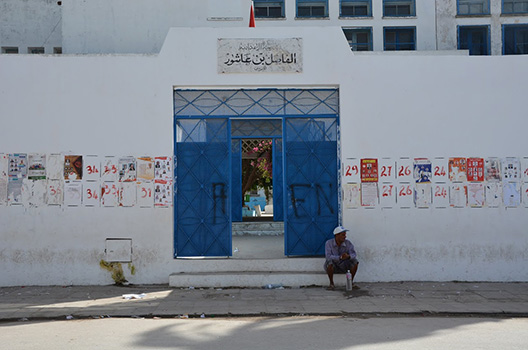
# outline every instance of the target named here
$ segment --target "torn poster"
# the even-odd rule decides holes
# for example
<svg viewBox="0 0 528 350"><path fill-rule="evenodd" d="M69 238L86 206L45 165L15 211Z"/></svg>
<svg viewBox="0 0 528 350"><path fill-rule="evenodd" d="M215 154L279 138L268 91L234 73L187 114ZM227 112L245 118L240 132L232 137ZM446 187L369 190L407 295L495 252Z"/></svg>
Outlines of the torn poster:
<svg viewBox="0 0 528 350"><path fill-rule="evenodd" d="M414 190L413 188L414 186L410 184L402 183L397 186L397 203L400 208L409 208L413 206L414 206Z"/></svg>
<svg viewBox="0 0 528 350"><path fill-rule="evenodd" d="M19 179L21 180L27 177L27 173L28 169L27 164L27 154L9 154L8 165L8 175L10 179Z"/></svg>
<svg viewBox="0 0 528 350"><path fill-rule="evenodd" d="M148 157L144 156L146 157L138 157L137 160L137 179L140 181L149 181L154 180L154 160L152 157Z"/></svg>
<svg viewBox="0 0 528 350"><path fill-rule="evenodd" d="M522 158L521 159L521 174L522 180L526 183L528 183L528 157L524 157Z"/></svg>
<svg viewBox="0 0 528 350"><path fill-rule="evenodd" d="M28 157L28 179L33 180L41 180L46 179L46 154L30 154Z"/></svg>
<svg viewBox="0 0 528 350"><path fill-rule="evenodd" d="M7 154L0 153L0 205L6 205L7 203L7 192L8 172L8 160L9 158Z"/></svg>
<svg viewBox="0 0 528 350"><path fill-rule="evenodd" d="M409 158L401 158L397 161L396 168L396 173L397 179L401 182L409 182L409 183L414 181L413 176L413 160Z"/></svg>
<svg viewBox="0 0 528 350"><path fill-rule="evenodd" d="M101 186L99 182L95 181L88 181L84 182L83 189L83 206L88 207L100 207L100 202ZM85 169L86 171L86 166Z"/></svg>
<svg viewBox="0 0 528 350"><path fill-rule="evenodd" d="M3 177L0 177L0 205L6 205L7 203L7 196L8 182L7 178Z"/></svg>
<svg viewBox="0 0 528 350"><path fill-rule="evenodd" d="M486 202L488 207L498 207L501 205L502 201L502 184L499 182L488 182L485 186L485 194Z"/></svg>
<svg viewBox="0 0 528 350"><path fill-rule="evenodd" d="M8 204L11 205L21 205L22 203L22 185L23 179L18 179L20 178L12 177L14 178L9 178L8 183L7 192L8 190L7 196L8 194Z"/></svg>
<svg viewBox="0 0 528 350"><path fill-rule="evenodd" d="M345 180L349 183L356 183L360 182L360 160L357 158L348 158L344 160L343 165L343 175Z"/></svg>
<svg viewBox="0 0 528 350"><path fill-rule="evenodd" d="M396 205L396 187L394 184L390 183L382 183L384 184L380 184L380 206L384 208L390 208Z"/></svg>
<svg viewBox="0 0 528 350"><path fill-rule="evenodd" d="M119 191L118 183L112 182L105 182L101 184L101 196L100 200L101 202L101 206L106 207L115 207L118 205L118 201Z"/></svg>
<svg viewBox="0 0 528 350"><path fill-rule="evenodd" d="M479 207L483 207L485 203L485 187L483 183L479 182L475 183L468 183L467 187L468 195L468 205L475 208Z"/></svg>
<svg viewBox="0 0 528 350"><path fill-rule="evenodd" d="M428 208L431 206L432 200L432 188L430 183L418 183L416 184L414 200L416 208Z"/></svg>
<svg viewBox="0 0 528 350"><path fill-rule="evenodd" d="M485 180L488 181L499 181L501 180L500 167L501 166L499 158L495 158L491 157L493 158L487 158L485 161Z"/></svg>
<svg viewBox="0 0 528 350"><path fill-rule="evenodd" d="M364 207L373 207L377 205L378 203L378 187L376 182L363 182L365 183L361 183L361 188L360 192L361 196L361 205Z"/></svg>
<svg viewBox="0 0 528 350"><path fill-rule="evenodd" d="M378 163L377 159L361 159L361 166L360 170L361 176L361 182L378 182Z"/></svg>
<svg viewBox="0 0 528 350"><path fill-rule="evenodd" d="M508 181L510 182L519 181L521 176L520 169L520 162L518 158L507 157L509 158L502 159L501 163L502 177L503 181Z"/></svg>
<svg viewBox="0 0 528 350"><path fill-rule="evenodd" d="M83 172L83 180L94 181L98 181L100 178L100 164L99 157L94 155L88 155L83 157L83 163L84 167Z"/></svg>
<svg viewBox="0 0 528 350"><path fill-rule="evenodd" d="M39 181L24 179L22 189L22 202L25 207L41 207L46 205L47 201L47 181Z"/></svg>
<svg viewBox="0 0 528 350"><path fill-rule="evenodd" d="M48 180L47 183L47 204L50 205L62 205L63 201L63 190L62 181L60 180Z"/></svg>
<svg viewBox="0 0 528 350"><path fill-rule="evenodd" d="M467 178L466 173L466 160L467 159L458 157L459 158L449 158L448 167L449 165L449 177L450 181L455 182L462 182L466 181Z"/></svg>
<svg viewBox="0 0 528 350"><path fill-rule="evenodd" d="M154 203L155 207L167 207L172 205L172 181L159 180L155 180L154 197Z"/></svg>
<svg viewBox="0 0 528 350"><path fill-rule="evenodd" d="M172 157L169 157L163 156L161 157L155 157L155 179L157 180L172 181L173 177L172 162Z"/></svg>
<svg viewBox="0 0 528 350"><path fill-rule="evenodd" d="M78 182L66 182L64 186L64 205L69 206L80 206L82 203L82 183ZM81 166L81 172L82 170L82 164Z"/></svg>
<svg viewBox="0 0 528 350"><path fill-rule="evenodd" d="M418 183L428 183L431 181L432 171L432 164L430 160L426 158L415 158L414 161L414 170L413 168L414 178L417 184Z"/></svg>
<svg viewBox="0 0 528 350"><path fill-rule="evenodd" d="M463 184L459 183L456 183L451 185L449 194L451 207L459 208L463 208L467 206L467 187Z"/></svg>
<svg viewBox="0 0 528 350"><path fill-rule="evenodd" d="M467 180L473 182L480 182L484 181L484 159L482 158L468 158L466 163L467 169Z"/></svg>
<svg viewBox="0 0 528 350"><path fill-rule="evenodd" d="M394 181L396 172L395 170L396 166L394 160L389 158L382 158L378 160L379 172L379 181L382 182L389 182Z"/></svg>
<svg viewBox="0 0 528 350"><path fill-rule="evenodd" d="M81 180L83 176L83 157L80 155L68 155L64 157L64 180ZM66 199L66 191L65 193L65 201Z"/></svg>
<svg viewBox="0 0 528 350"><path fill-rule="evenodd" d="M52 180L59 180L63 179L64 165L64 159L61 154L49 154L47 158L47 170L47 179Z"/></svg>
<svg viewBox="0 0 528 350"><path fill-rule="evenodd" d="M528 183L524 183L521 190L521 201L526 209L527 207L528 209Z"/></svg>
<svg viewBox="0 0 528 350"><path fill-rule="evenodd" d="M118 162L116 158L114 157L105 157L102 162L101 165L101 180L103 181L110 182L117 181L118 179Z"/></svg>
<svg viewBox="0 0 528 350"><path fill-rule="evenodd" d="M135 182L122 182L124 183L120 183L118 200L119 202L119 206L126 207L131 207L135 206L137 200L136 197L137 196L136 192L137 186Z"/></svg>
<svg viewBox="0 0 528 350"><path fill-rule="evenodd" d="M447 182L448 178L448 161L444 158L438 157L440 158L434 158L432 162L432 172L433 172L432 176L433 181L437 183L442 182Z"/></svg>
<svg viewBox="0 0 528 350"><path fill-rule="evenodd" d="M150 182L137 182L137 205L142 208L152 208L154 205L154 183Z"/></svg>
<svg viewBox="0 0 528 350"><path fill-rule="evenodd" d="M134 157L121 157L123 158L119 158L118 168L119 172L119 181L122 182L135 182L136 180L136 161Z"/></svg>
<svg viewBox="0 0 528 350"><path fill-rule="evenodd" d="M447 184L435 184L433 190L433 203L435 208L446 208L450 206L449 198L448 194L449 192L449 188Z"/></svg>
<svg viewBox="0 0 528 350"><path fill-rule="evenodd" d="M518 207L520 204L520 191L519 184L515 182L506 182L508 183L503 183L503 197L504 205L507 207Z"/></svg>

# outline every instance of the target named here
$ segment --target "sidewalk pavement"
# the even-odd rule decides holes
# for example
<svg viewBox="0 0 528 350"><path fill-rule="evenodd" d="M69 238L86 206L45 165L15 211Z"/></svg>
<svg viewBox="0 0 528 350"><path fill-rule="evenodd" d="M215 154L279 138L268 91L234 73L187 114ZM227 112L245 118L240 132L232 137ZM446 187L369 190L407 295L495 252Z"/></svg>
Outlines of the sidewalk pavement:
<svg viewBox="0 0 528 350"><path fill-rule="evenodd" d="M226 317L316 315L330 315L356 317L433 316L518 317L528 317L528 283L417 282L391 282L387 283L357 283L362 289L349 292L338 288L332 292L321 286L300 288L240 288L172 288L166 285L102 286L92 286L6 287L0 288L0 322L34 320L115 317Z"/></svg>

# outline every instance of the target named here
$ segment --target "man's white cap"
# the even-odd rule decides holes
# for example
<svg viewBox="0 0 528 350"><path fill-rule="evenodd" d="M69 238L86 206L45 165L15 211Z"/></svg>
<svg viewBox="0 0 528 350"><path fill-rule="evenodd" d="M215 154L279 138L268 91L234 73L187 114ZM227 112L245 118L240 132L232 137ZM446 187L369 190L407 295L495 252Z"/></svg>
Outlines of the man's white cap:
<svg viewBox="0 0 528 350"><path fill-rule="evenodd" d="M345 232L350 231L342 226L338 226L334 229L333 234L336 235L342 232Z"/></svg>

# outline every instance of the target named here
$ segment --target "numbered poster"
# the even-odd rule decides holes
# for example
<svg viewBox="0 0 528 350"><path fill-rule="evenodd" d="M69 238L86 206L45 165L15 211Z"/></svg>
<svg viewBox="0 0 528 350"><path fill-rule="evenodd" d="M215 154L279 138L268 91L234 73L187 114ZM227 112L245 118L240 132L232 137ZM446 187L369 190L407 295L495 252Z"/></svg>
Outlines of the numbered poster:
<svg viewBox="0 0 528 350"><path fill-rule="evenodd" d="M80 155L68 155L64 157L64 180L81 180L83 175L83 157ZM65 202L66 200L66 192L65 194Z"/></svg>
<svg viewBox="0 0 528 350"><path fill-rule="evenodd" d="M119 190L118 183L110 182L104 182L101 186L101 196L100 200L101 206L106 207L116 207L118 204Z"/></svg>
<svg viewBox="0 0 528 350"><path fill-rule="evenodd" d="M450 181L455 182L463 182L467 180L466 171L466 159L464 158L449 158L448 167L449 165L449 177Z"/></svg>
<svg viewBox="0 0 528 350"><path fill-rule="evenodd" d="M413 176L413 160L409 158L400 158L397 162L396 167L397 165L397 171L396 175L398 180L401 182L412 182L414 181Z"/></svg>
<svg viewBox="0 0 528 350"><path fill-rule="evenodd" d="M483 207L485 203L485 187L483 183L468 183L467 187L468 191L468 205L475 208L479 207ZM469 177L469 173L468 171L468 175Z"/></svg>
<svg viewBox="0 0 528 350"><path fill-rule="evenodd" d="M50 154L47 158L47 179L52 180L59 180L63 179L64 164L64 160L61 154Z"/></svg>
<svg viewBox="0 0 528 350"><path fill-rule="evenodd" d="M434 158L432 162L432 180L436 183L448 182L448 161L444 158Z"/></svg>
<svg viewBox="0 0 528 350"><path fill-rule="evenodd" d="M46 154L30 154L28 158L28 179L33 180L42 180L46 179Z"/></svg>
<svg viewBox="0 0 528 350"><path fill-rule="evenodd" d="M120 183L119 194L119 199L118 197L119 205L119 206L124 207L132 207L136 205L137 198L137 187L136 183L126 182L122 183Z"/></svg>
<svg viewBox="0 0 528 350"><path fill-rule="evenodd" d="M78 182L67 182L64 186L64 205L69 206L80 206L82 203L82 196L83 198L82 189L82 183Z"/></svg>
<svg viewBox="0 0 528 350"><path fill-rule="evenodd" d="M528 183L528 157L525 157L521 159L521 168L522 180L527 183Z"/></svg>
<svg viewBox="0 0 528 350"><path fill-rule="evenodd" d="M154 203L155 207L167 207L172 205L172 198L173 194L172 185L172 181L156 180L154 186Z"/></svg>
<svg viewBox="0 0 528 350"><path fill-rule="evenodd" d="M364 207L373 207L377 205L378 201L378 190L377 183L373 182L366 182L361 184L361 188L360 192L361 196L361 205Z"/></svg>
<svg viewBox="0 0 528 350"><path fill-rule="evenodd" d="M433 188L433 204L435 208L446 208L450 206L449 197L448 195L449 191L449 186L446 184L435 184Z"/></svg>
<svg viewBox="0 0 528 350"><path fill-rule="evenodd" d="M23 179L19 179L19 178L14 177L8 179L8 205L21 205L22 203L22 183Z"/></svg>
<svg viewBox="0 0 528 350"><path fill-rule="evenodd" d="M485 180L488 181L500 181L501 179L500 168L501 166L499 158L487 158L485 161Z"/></svg>
<svg viewBox="0 0 528 350"><path fill-rule="evenodd" d="M464 185L460 183L456 183L451 185L449 194L451 207L458 208L463 208L467 206L467 187Z"/></svg>
<svg viewBox="0 0 528 350"><path fill-rule="evenodd" d="M83 178L84 180L93 181L97 181L101 178L101 173L99 157L97 156L96 156L89 155L84 157L83 161L84 165Z"/></svg>
<svg viewBox="0 0 528 350"><path fill-rule="evenodd" d="M154 180L154 159L151 157L141 157L137 158L137 179L140 181L149 181Z"/></svg>
<svg viewBox="0 0 528 350"><path fill-rule="evenodd" d="M155 180L157 180L172 181L173 177L172 157L155 157Z"/></svg>
<svg viewBox="0 0 528 350"><path fill-rule="evenodd" d="M101 185L97 182L91 181L89 182L85 182L83 188L83 205L86 207L100 207L100 203Z"/></svg>
<svg viewBox="0 0 528 350"><path fill-rule="evenodd" d="M377 159L361 159L361 166L360 170L361 178L361 182L378 182L378 163Z"/></svg>
<svg viewBox="0 0 528 350"><path fill-rule="evenodd" d="M480 182L484 181L484 159L482 158L468 158L467 161L467 180L473 182Z"/></svg>
<svg viewBox="0 0 528 350"><path fill-rule="evenodd" d="M118 162L116 158L114 157L105 157L101 163L101 180L107 182L113 182L118 180Z"/></svg>
<svg viewBox="0 0 528 350"><path fill-rule="evenodd" d="M506 158L502 160L502 177L503 181L508 181L510 182L519 181L521 176L520 171L520 162L518 158Z"/></svg>
<svg viewBox="0 0 528 350"><path fill-rule="evenodd" d="M503 183L503 195L504 205L507 207L518 207L520 204L520 189L518 183L513 182Z"/></svg>
<svg viewBox="0 0 528 350"><path fill-rule="evenodd" d="M397 187L397 203L400 208L410 208L414 206L414 185L408 184L399 184Z"/></svg>
<svg viewBox="0 0 528 350"><path fill-rule="evenodd" d="M417 208L428 208L431 206L432 200L432 188L430 183L418 183L416 184L414 201Z"/></svg>
<svg viewBox="0 0 528 350"><path fill-rule="evenodd" d="M380 203L381 207L386 208L390 208L395 206L396 204L396 185L389 183L382 183L384 184L380 184Z"/></svg>
<svg viewBox="0 0 528 350"><path fill-rule="evenodd" d="M9 154L8 158L8 177L11 179L19 179L21 180L27 177L27 173L28 169L27 164L27 154Z"/></svg>
<svg viewBox="0 0 528 350"><path fill-rule="evenodd" d="M346 181L350 183L356 183L360 182L360 171L359 173L360 165L360 160L356 158L348 158L344 160L343 165L343 173L344 181Z"/></svg>
<svg viewBox="0 0 528 350"><path fill-rule="evenodd" d="M521 202L522 202L524 207L527 208L528 208L528 183L524 183L522 187L521 196Z"/></svg>
<svg viewBox="0 0 528 350"><path fill-rule="evenodd" d="M137 182L137 205L142 208L152 208L154 205L154 183L150 182Z"/></svg>
<svg viewBox="0 0 528 350"><path fill-rule="evenodd" d="M487 206L493 208L498 207L501 205L502 201L502 184L499 182L490 182L485 185L485 195Z"/></svg>
<svg viewBox="0 0 528 350"><path fill-rule="evenodd" d="M395 176L396 170L396 165L394 160L389 158L383 158L379 160L379 181L382 182L392 182L397 177Z"/></svg>
<svg viewBox="0 0 528 350"><path fill-rule="evenodd" d="M431 182L432 172L432 164L430 160L426 158L415 158L414 163L414 167L413 172L416 183L427 183Z"/></svg>
<svg viewBox="0 0 528 350"><path fill-rule="evenodd" d="M118 169L119 171L119 181L122 182L135 182L137 178L136 165L136 161L134 157L123 157L119 159Z"/></svg>
<svg viewBox="0 0 528 350"><path fill-rule="evenodd" d="M61 180L48 180L47 183L47 204L50 205L62 205L63 201L63 197L62 182Z"/></svg>

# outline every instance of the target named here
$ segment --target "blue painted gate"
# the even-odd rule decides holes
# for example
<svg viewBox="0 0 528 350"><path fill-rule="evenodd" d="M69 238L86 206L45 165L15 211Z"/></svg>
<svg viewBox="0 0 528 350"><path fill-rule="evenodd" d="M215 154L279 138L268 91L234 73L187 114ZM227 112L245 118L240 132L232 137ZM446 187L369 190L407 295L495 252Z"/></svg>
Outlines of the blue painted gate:
<svg viewBox="0 0 528 350"><path fill-rule="evenodd" d="M248 137L273 138L274 220L285 220L285 255L324 255L324 243L332 234L332 230L338 223L338 169L337 146L338 118L338 93L336 89L316 90L293 89L289 90L264 89L260 90L174 90L175 141L175 257L198 256L228 256L232 255L231 238L231 222L239 220L237 207L241 206L240 171L240 138ZM250 123L234 123L240 119L259 121L270 119L280 122L281 129L279 134L274 126L251 129ZM242 130L247 135L236 134ZM236 125L244 125L237 129Z"/></svg>

